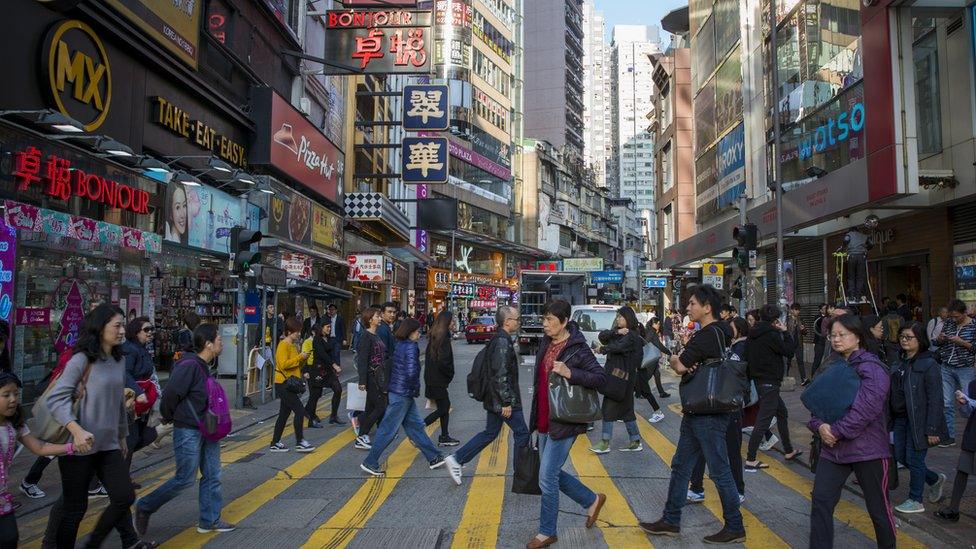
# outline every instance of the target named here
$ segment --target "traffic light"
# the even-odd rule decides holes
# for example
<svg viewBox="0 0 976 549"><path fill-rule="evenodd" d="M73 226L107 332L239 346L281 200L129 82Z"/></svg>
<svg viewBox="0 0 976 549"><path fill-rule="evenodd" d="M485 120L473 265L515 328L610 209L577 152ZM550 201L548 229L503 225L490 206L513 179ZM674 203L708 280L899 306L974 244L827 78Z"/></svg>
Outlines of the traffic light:
<svg viewBox="0 0 976 549"><path fill-rule="evenodd" d="M758 229L756 225L751 223L747 223L742 227L734 227L732 234L736 244L732 252L733 258L742 270L747 270L749 267L749 252L757 249L758 243Z"/></svg>
<svg viewBox="0 0 976 549"><path fill-rule="evenodd" d="M238 275L242 275L249 271L252 265L257 264L261 262L261 253L249 250L252 244L260 242L263 237L262 232L239 227L235 227L231 229L230 238L230 253L233 254L233 265L232 272Z"/></svg>

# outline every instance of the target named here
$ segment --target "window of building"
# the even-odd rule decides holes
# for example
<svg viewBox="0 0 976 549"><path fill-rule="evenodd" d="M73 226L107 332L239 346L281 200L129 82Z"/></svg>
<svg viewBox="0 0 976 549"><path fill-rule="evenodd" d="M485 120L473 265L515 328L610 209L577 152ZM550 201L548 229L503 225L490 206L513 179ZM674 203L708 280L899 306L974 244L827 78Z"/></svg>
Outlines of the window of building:
<svg viewBox="0 0 976 549"><path fill-rule="evenodd" d="M942 150L942 139L937 34L935 30L935 20L930 18L917 18L912 22L916 38L913 45L914 74L915 78L916 120L918 136L918 152L922 154L937 153Z"/></svg>
<svg viewBox="0 0 976 549"><path fill-rule="evenodd" d="M672 149L672 144L670 141L662 148L661 163L661 174L662 192L666 192L673 186L672 161L673 154Z"/></svg>

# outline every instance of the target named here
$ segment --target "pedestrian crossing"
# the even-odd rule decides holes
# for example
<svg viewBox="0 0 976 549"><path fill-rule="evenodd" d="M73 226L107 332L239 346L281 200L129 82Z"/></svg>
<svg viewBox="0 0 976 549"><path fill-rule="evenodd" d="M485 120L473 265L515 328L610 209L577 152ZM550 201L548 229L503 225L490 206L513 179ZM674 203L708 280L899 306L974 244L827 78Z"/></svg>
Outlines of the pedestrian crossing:
<svg viewBox="0 0 976 549"><path fill-rule="evenodd" d="M303 483L317 482L316 486L345 485L331 492L316 515L308 519L304 528L290 528L277 542L276 547L333 548L357 547L357 540L366 530L398 524L385 509L416 509L416 513L399 522L406 528L431 524L441 529L441 544L455 548L520 547L537 532L539 497L510 494L512 441L508 427L465 471L464 484L458 487L451 483L445 470L429 471L419 451L402 435L386 463L387 477L365 479L357 468L366 453L353 449L354 434L348 427L318 431L317 450L310 454L265 454L274 426L269 422L254 428L251 439L229 444L221 454L227 476L247 466L246 485L239 488L225 479L223 519L242 526L233 534L197 534L195 526L196 506L194 488L184 494L190 512L181 512L175 527L164 512L154 516L150 531L166 547L228 547L277 525L256 518L277 503L291 497L325 498L326 494L304 493ZM617 453L598 457L587 450L592 440L582 436L575 442L566 465L590 488L609 496L596 527L579 536L588 546L629 547L673 547L699 544L701 534L712 533L721 525L721 506L712 489L702 506L686 506L681 538L649 539L637 526L639 521L656 520L663 509L670 461L675 449L679 415L669 415L663 422L652 425L639 416L638 425L646 449L639 453ZM746 547L805 546L812 479L808 471L769 458L770 470L747 477L748 498L742 509L748 535ZM871 546L874 536L872 523L859 501L846 495L836 509L838 545ZM560 530L581 530L585 515L567 497L561 497ZM936 545L933 537L904 523L898 534L900 547ZM38 547L47 515L20 524L24 547ZM173 475L169 464L139 477L145 494ZM634 479L618 474L616 465L626 461L639 464L641 473ZM78 538L89 532L105 500L91 506ZM444 494L443 498L414 497L407 493L419 485L429 486L432 494ZM763 500L763 492L776 491L788 504L779 506ZM482 427L482 421L468 420L462 430L467 437Z"/></svg>

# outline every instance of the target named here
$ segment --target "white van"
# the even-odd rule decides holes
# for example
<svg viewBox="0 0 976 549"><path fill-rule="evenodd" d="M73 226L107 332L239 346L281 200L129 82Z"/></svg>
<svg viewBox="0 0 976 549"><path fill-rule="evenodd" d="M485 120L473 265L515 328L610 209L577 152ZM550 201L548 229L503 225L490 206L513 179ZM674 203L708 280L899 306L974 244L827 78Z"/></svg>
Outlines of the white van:
<svg viewBox="0 0 976 549"><path fill-rule="evenodd" d="M601 331L611 329L619 307L614 305L579 305L571 307L571 320L576 322L593 350L600 346L598 336ZM596 357L601 365L605 363L606 355L596 353Z"/></svg>

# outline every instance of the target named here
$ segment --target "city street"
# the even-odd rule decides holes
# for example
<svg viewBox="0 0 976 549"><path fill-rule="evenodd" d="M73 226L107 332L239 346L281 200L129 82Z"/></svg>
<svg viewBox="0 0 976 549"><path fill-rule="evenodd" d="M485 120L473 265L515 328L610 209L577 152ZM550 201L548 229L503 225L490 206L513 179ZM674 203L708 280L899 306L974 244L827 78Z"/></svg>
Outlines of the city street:
<svg viewBox="0 0 976 549"><path fill-rule="evenodd" d="M190 489L152 517L149 537L172 547L414 547L521 547L537 532L540 497L510 494L512 442L510 435L485 450L480 457L465 467L463 486L454 486L444 469L430 471L416 449L401 435L394 442L384 479L367 479L357 466L366 453L352 448L353 434L349 427L306 431L308 439L319 446L312 454L270 454L268 449L277 403L271 403L236 423L242 425L256 417L265 419L233 434L222 452L223 518L240 526L234 533L203 535L196 533L196 490ZM676 379L667 375L665 385L671 393L665 420L654 425L638 420L645 447L641 453L612 452L600 458L589 452L586 438L578 439L567 465L590 487L609 496L596 529L585 530L583 513L563 495L559 520L559 547L692 547L718 528L721 508L710 481L706 480L706 503L685 507L681 538L648 539L637 527L637 521L658 519L664 502L679 423ZM770 452L763 458L772 465L765 473L747 474L744 514L750 547L807 546L809 498L813 477L804 464L785 464L778 452ZM464 378L480 345L454 342L457 373L452 388L451 435L465 442L484 425L482 406L466 396ZM901 547L962 547L971 544L971 516L953 526L938 525L926 514L900 520L899 543ZM871 546L874 533L860 497L848 489L835 513L837 547ZM57 475L51 470L40 484L49 496L42 500L26 500L19 517L23 547L38 547L50 505L58 495ZM169 442L162 450L136 455L135 476L145 494L173 473ZM89 531L106 500L92 500L81 533ZM523 402L530 403L531 364L520 369ZM615 428L614 449L626 441L622 423ZM23 454L16 462L15 480L31 460ZM792 428L801 444L810 441L798 422ZM343 377L350 376L352 354L345 353ZM640 417L651 414L646 400L637 404ZM956 448L936 451L957 456ZM289 427L284 442L293 445ZM118 537L111 536L111 546L118 546Z"/></svg>

